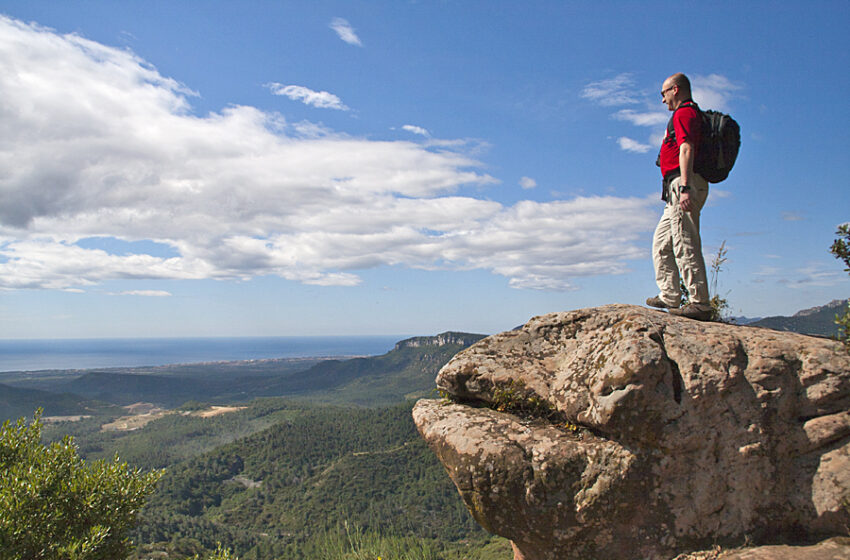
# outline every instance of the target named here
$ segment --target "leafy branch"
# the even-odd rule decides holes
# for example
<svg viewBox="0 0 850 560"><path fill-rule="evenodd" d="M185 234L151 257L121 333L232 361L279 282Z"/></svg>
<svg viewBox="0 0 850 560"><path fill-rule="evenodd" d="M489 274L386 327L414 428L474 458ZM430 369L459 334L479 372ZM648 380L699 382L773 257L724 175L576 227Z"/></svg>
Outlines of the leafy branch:
<svg viewBox="0 0 850 560"><path fill-rule="evenodd" d="M835 257L844 262L846 272L850 273L850 222L838 226L836 233L837 238L831 246L830 251ZM838 327L838 339L842 341L847 351L850 352L850 302L849 300L847 309L843 315L836 314L835 322Z"/></svg>

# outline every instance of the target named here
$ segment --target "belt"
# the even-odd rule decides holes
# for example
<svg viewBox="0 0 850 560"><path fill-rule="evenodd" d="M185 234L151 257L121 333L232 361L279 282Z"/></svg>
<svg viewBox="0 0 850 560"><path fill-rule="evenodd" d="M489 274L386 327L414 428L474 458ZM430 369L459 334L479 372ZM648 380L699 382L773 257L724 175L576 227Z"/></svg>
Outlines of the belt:
<svg viewBox="0 0 850 560"><path fill-rule="evenodd" d="M665 175L662 180L662 193L661 197L664 202L668 202L668 193L669 187L673 180L681 176L681 172L679 167L670 171Z"/></svg>

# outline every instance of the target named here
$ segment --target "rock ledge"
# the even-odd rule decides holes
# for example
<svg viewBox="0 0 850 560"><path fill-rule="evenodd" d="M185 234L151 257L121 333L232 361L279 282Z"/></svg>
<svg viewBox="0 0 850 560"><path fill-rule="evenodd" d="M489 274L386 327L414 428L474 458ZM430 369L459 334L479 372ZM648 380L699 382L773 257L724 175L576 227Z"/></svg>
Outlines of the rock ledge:
<svg viewBox="0 0 850 560"><path fill-rule="evenodd" d="M691 321L635 306L613 305L535 317L520 329L488 337L458 354L438 374L437 385L455 401L422 400L412 412L419 431L442 462L476 520L489 531L513 540L519 558L530 560L668 559L684 552L710 548L713 543L782 543L846 534L850 516L850 358L835 341L757 328ZM515 409L550 412L557 422L510 414Z"/></svg>

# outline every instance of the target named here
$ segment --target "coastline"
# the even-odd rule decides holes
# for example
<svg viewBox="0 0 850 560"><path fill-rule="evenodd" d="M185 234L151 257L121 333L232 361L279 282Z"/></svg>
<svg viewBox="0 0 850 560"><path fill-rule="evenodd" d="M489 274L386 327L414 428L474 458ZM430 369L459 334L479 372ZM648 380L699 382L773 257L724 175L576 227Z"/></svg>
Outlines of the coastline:
<svg viewBox="0 0 850 560"><path fill-rule="evenodd" d="M115 369L171 367L196 364L257 363L265 360L339 358L380 355L391 350L402 335L336 336L173 338L110 339L30 339L22 340L6 339L0 340L0 374L32 372L62 372L98 369Z"/></svg>

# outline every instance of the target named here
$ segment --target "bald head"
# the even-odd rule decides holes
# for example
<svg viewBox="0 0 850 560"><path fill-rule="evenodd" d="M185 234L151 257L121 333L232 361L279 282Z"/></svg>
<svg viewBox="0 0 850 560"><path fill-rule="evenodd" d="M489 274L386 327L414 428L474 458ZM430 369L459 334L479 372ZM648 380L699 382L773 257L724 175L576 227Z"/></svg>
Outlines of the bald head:
<svg viewBox="0 0 850 560"><path fill-rule="evenodd" d="M691 99L691 88L689 79L682 73L676 73L667 78L662 85L662 102L665 103L670 111L675 110L681 104L686 101Z"/></svg>
<svg viewBox="0 0 850 560"><path fill-rule="evenodd" d="M678 86L681 92L686 94L689 98L691 95L691 87L690 82L686 75L682 73L676 73L669 77L665 82L670 85L674 85Z"/></svg>

